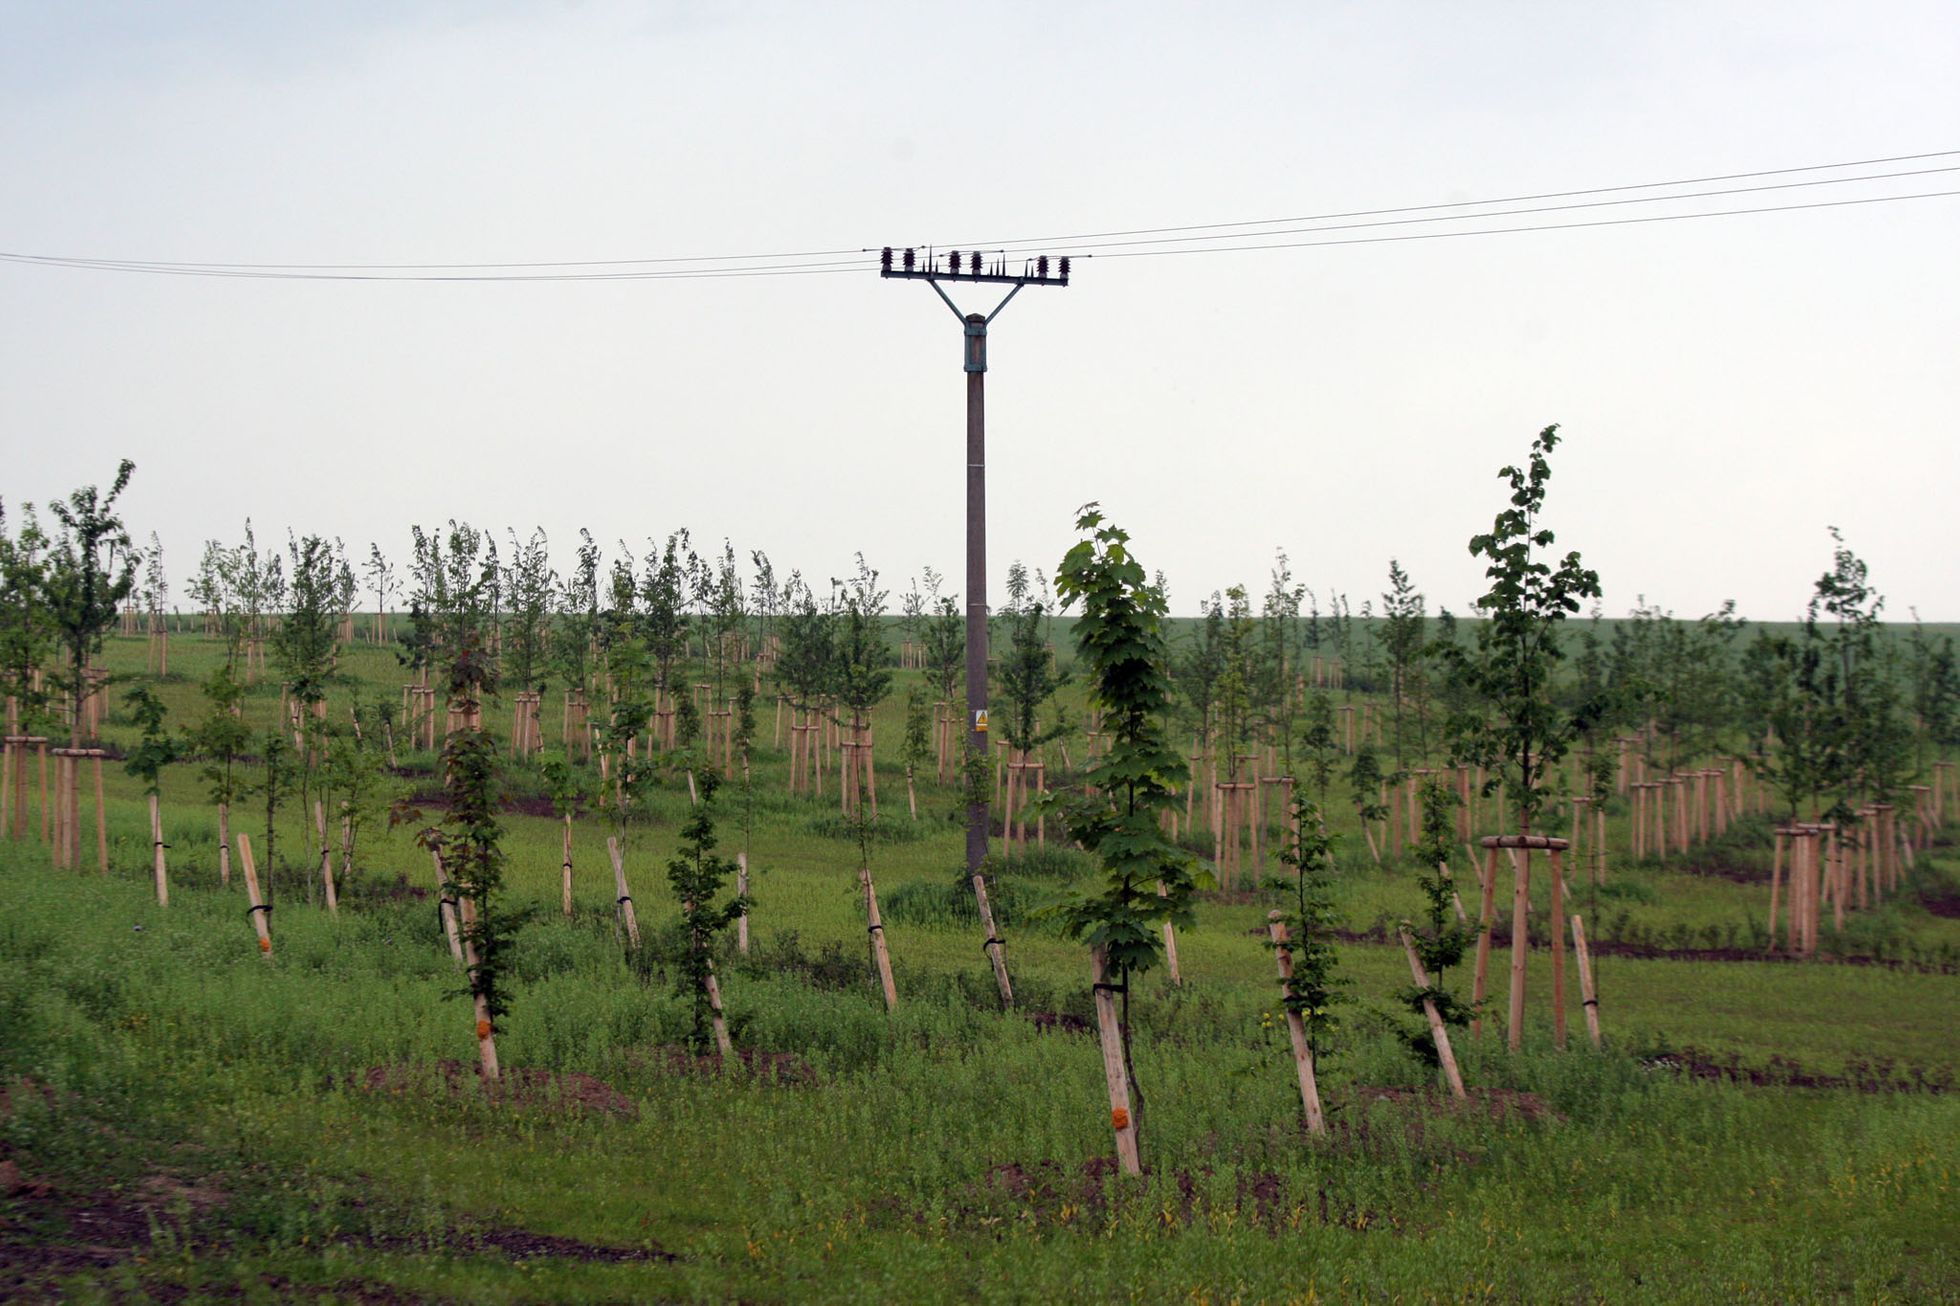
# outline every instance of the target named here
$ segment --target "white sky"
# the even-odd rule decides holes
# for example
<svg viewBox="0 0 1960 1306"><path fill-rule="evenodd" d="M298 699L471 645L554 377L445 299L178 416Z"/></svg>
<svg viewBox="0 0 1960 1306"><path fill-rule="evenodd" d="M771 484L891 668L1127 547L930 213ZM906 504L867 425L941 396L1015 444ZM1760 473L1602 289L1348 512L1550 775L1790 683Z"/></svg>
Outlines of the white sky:
<svg viewBox="0 0 1960 1306"><path fill-rule="evenodd" d="M1960 25L1950 4L487 4L35 3L0 4L0 251L142 259L298 263L578 260L978 242L1454 201L1960 149ZM989 380L992 597L1012 557L1049 569L1071 540L1075 506L1097 498L1171 582L1176 612L1234 580L1262 590L1275 547L1316 590L1376 597L1397 555L1431 599L1460 611L1483 586L1465 545L1503 503L1495 473L1547 422L1563 423L1549 523L1601 573L1614 616L1644 596L1692 617L1733 596L1752 618L1796 616L1841 526L1897 617L1958 620L1955 412L1960 385L1960 197L1525 235L1081 263L1071 288L1026 290L996 323ZM636 546L679 525L824 579L862 550L898 592L923 564L962 576L963 395L958 328L926 286L853 275L606 283L390 284L157 277L0 264L0 497L41 501L137 460L127 520L162 536L179 592L204 538L311 530L405 554L410 521L546 528L565 563L581 526ZM1960 188L1950 173L1700 202L1735 207ZM1960 165L1959 156L1866 171Z"/></svg>

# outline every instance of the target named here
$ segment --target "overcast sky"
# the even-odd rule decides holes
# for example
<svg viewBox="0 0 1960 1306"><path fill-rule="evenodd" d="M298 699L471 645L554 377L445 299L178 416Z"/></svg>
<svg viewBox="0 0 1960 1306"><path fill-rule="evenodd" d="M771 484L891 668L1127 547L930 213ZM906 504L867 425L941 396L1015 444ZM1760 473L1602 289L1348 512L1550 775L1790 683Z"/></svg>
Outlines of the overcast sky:
<svg viewBox="0 0 1960 1306"><path fill-rule="evenodd" d="M276 264L518 263L972 244L1469 201L1960 149L1960 27L1951 4L1093 4L35 3L0 3L0 251L119 259ZM1732 597L1751 618L1797 616L1841 526L1896 616L1960 621L1955 413L1960 394L1960 197L1573 230L1081 262L1068 289L1027 289L995 323L988 381L993 599L1011 558L1052 569L1083 501L1098 499L1170 581L1176 612L1235 580L1263 590L1276 548L1321 595L1378 596L1395 555L1436 605L1462 610L1483 586L1465 544L1503 504L1497 470L1560 422L1548 524L1602 574L1609 616L1647 599L1693 617ZM898 592L923 565L961 577L964 397L958 326L927 287L860 272L739 279L406 283L153 276L0 262L0 493L10 510L138 463L126 519L161 535L179 591L205 539L313 531L405 554L410 521L545 528L564 563L584 525L610 548L683 526L819 578L844 574L860 549ZM1494 220L1507 227L1960 189L1948 173ZM1730 188L1960 165L1950 157L1727 183ZM1276 238L1274 243L1468 228L1457 222Z"/></svg>

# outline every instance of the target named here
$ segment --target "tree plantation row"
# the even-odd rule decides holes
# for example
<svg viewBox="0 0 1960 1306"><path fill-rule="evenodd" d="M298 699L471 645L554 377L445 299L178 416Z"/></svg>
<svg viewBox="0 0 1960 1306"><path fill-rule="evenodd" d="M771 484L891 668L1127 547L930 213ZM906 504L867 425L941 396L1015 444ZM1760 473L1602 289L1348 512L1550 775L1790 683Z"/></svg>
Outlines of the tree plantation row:
<svg viewBox="0 0 1960 1306"><path fill-rule="evenodd" d="M121 769L148 798L146 872L167 905L173 861L247 902L251 945L276 966L279 911L359 912L363 884L411 874L364 854L379 830L415 830L448 947L465 982L483 1081L497 1084L499 1023L524 997L514 963L535 904L511 888L510 822L547 816L562 832L556 910L604 897L627 965L658 949L692 1006L696 1046L735 1057L722 985L771 909L750 844L760 814L791 805L829 822L847 842L865 936L864 975L890 1011L902 1001L887 924L951 914L970 921L1002 1007L1016 1006L1012 930L1051 930L1082 945L1118 1165L1140 1172L1142 1100L1131 1036L1141 975L1181 984L1178 938L1211 903L1259 903L1308 1133L1326 1131L1316 1074L1351 993L1330 889L1365 866L1393 870L1406 892L1382 939L1403 952L1411 984L1391 995L1415 1027L1412 1042L1453 1096L1467 1090L1451 1041L1500 1021L1510 1050L1526 1039L1532 943L1549 951L1551 1038L1563 1049L1574 995L1592 1047L1608 1036L1594 966L1602 897L1625 867L1691 860L1752 832L1774 848L1752 945L1809 958L1907 888L1954 807L1960 685L1952 637L1889 627L1865 566L1836 535L1800 623L1751 629L1731 609L1688 622L1646 605L1610 624L1598 613L1599 579L1545 524L1555 426L1503 473L1504 506L1470 542L1490 585L1465 618L1437 611L1394 560L1378 604L1314 595L1280 555L1261 596L1235 585L1174 621L1165 584L1094 504L1078 517L1079 542L1048 572L1015 564L989 628L992 699L983 751L967 745L961 605L930 569L896 603L869 564L820 585L757 554L697 553L686 530L608 559L588 533L561 576L542 536L418 526L399 570L376 545L358 568L338 541L310 534L263 553L254 538L206 545L185 616L171 607L159 546L139 549L118 508L133 467L0 529L0 673L7 709L0 823L13 840L43 839L55 868L111 870L104 769ZM981 874L879 900L879 848L978 804L992 812L993 852ZM660 939L643 930L633 891L672 797L687 815L661 842L679 929ZM210 847L170 847L165 785L189 771L217 817ZM1086 858L1093 874L1031 903L1014 870L1058 856ZM115 677L101 663L116 633L149 642L146 673ZM575 865L575 834L603 830L607 865ZM186 679L186 644L210 674Z"/></svg>

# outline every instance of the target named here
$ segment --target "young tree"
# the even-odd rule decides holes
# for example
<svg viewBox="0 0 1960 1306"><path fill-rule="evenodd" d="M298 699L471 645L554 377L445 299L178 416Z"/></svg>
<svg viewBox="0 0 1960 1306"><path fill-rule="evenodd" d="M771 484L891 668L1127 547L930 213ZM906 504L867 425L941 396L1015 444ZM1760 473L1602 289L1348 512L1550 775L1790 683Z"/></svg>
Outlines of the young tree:
<svg viewBox="0 0 1960 1306"><path fill-rule="evenodd" d="M1184 656L1173 661L1173 673L1188 710L1198 749L1205 749L1214 724L1213 716L1220 679L1224 673L1224 635L1225 609L1222 595L1214 591L1200 611L1201 623L1196 634L1191 638Z"/></svg>
<svg viewBox="0 0 1960 1306"><path fill-rule="evenodd" d="M1163 629L1164 603L1129 550L1128 537L1091 503L1080 512L1076 526L1085 536L1064 557L1055 581L1063 606L1082 604L1074 633L1091 703L1101 709L1109 748L1086 767L1084 793L1065 795L1057 805L1071 836L1102 865L1101 886L1067 904L1062 917L1065 935L1088 943L1097 961L1099 998L1121 994L1122 1020L1101 1022L1107 1055L1112 1032L1120 1044L1121 1080L1112 1074L1112 1099L1133 1093L1134 1117L1129 1103L1112 1100L1112 1120L1120 1139L1139 1135L1143 1100L1136 1079L1127 1021L1131 979L1158 965L1165 952L1156 927L1165 922L1189 925L1195 880L1193 860L1166 837L1159 823L1185 773L1185 763L1168 738L1164 722L1172 701L1169 655Z"/></svg>
<svg viewBox="0 0 1960 1306"><path fill-rule="evenodd" d="M48 694L37 684L34 674L55 650L56 631L44 591L48 566L43 554L48 544L31 505L27 506L19 533L11 536L6 528L4 504L0 504L0 695L12 702L15 716L5 724L9 729L31 732L46 714Z"/></svg>
<svg viewBox="0 0 1960 1306"><path fill-rule="evenodd" d="M202 759L201 773L218 814L220 883L230 883L230 806L242 790L236 770L238 757L247 749L252 734L241 712L246 690L229 661L217 667L205 684L206 714L186 733L186 750ZM267 867L270 874L273 849L267 844Z"/></svg>
<svg viewBox="0 0 1960 1306"><path fill-rule="evenodd" d="M114 508L134 472L134 462L123 458L107 495L94 486L86 486L47 506L61 529L49 549L42 581L43 606L68 662L65 670L50 678L65 692L70 712L70 747L80 747L84 735L83 705L89 689L87 669L117 620L121 604L132 592L141 555L133 549L129 533Z"/></svg>
<svg viewBox="0 0 1960 1306"><path fill-rule="evenodd" d="M1390 589L1383 593L1382 647L1386 655L1393 730L1392 748L1397 770L1406 767L1410 743L1415 745L1418 757L1427 750L1426 725L1427 696L1423 663L1426 621L1424 596L1416 589L1407 574L1392 557L1389 570ZM1416 740L1408 740L1405 730L1405 705L1415 706L1418 728Z"/></svg>
<svg viewBox="0 0 1960 1306"><path fill-rule="evenodd" d="M683 948L680 966L680 991L692 997L692 1041L697 1048L706 1048L711 1030L722 1057L733 1056L713 962L720 936L741 917L749 903L740 895L722 903L715 901L736 864L714 852L718 844L714 822L714 800L721 781L712 766L700 774L700 801L683 827L680 848L668 864L668 881L681 910Z"/></svg>
<svg viewBox="0 0 1960 1306"><path fill-rule="evenodd" d="M290 537L288 551L291 567L289 608L272 639L273 651L295 701L307 707L324 700L335 666L338 628L347 611L340 606L343 594L339 581L337 560L332 546L323 536Z"/></svg>
<svg viewBox="0 0 1960 1306"><path fill-rule="evenodd" d="M419 537L418 579L433 617L433 648L446 672L447 701L460 726L449 733L442 752L447 808L441 830L429 832L426 840L440 851L445 878L444 894L457 901L469 992L473 1002L482 1079L493 1084L500 1075L494 1038L496 1021L506 1012L509 1003L507 957L520 917L501 901L506 856L501 849L499 751L479 725L482 700L497 690L498 664L489 644L497 615L497 560L490 541L479 531L452 521L444 537Z"/></svg>
<svg viewBox="0 0 1960 1306"><path fill-rule="evenodd" d="M1255 744L1257 723L1262 715L1258 696L1255 632L1247 591L1242 585L1232 585L1225 593L1225 607L1215 646L1218 674L1214 682L1212 716L1215 738L1224 753L1222 771L1229 781L1238 782L1241 758ZM1208 618L1207 633L1213 629Z"/></svg>
<svg viewBox="0 0 1960 1306"><path fill-rule="evenodd" d="M540 689L550 640L551 607L556 574L550 566L548 544L544 531L537 527L528 538L520 540L511 529L509 562L502 570L501 587L508 614L504 627L504 668L512 684L521 691Z"/></svg>
<svg viewBox="0 0 1960 1306"><path fill-rule="evenodd" d="M1035 591L1028 569L1018 560L1009 566L1006 584L1008 601L999 618L1006 626L1006 640L993 642L1000 650L994 674L994 694L1004 710L992 714L1008 744L1024 761L1029 752L1064 733L1067 724L1057 704L1045 726L1039 719L1068 678L1057 671L1048 641L1050 622L1045 604Z"/></svg>
<svg viewBox="0 0 1960 1306"><path fill-rule="evenodd" d="M1562 655L1556 632L1560 623L1582 607L1581 600L1601 595L1597 573L1585 567L1575 550L1553 565L1545 559L1556 538L1541 520L1550 475L1549 456L1559 441L1557 425L1546 427L1533 442L1526 467L1506 466L1499 474L1511 486L1510 505L1497 515L1489 532L1472 537L1469 551L1488 560L1486 575L1492 584L1479 603L1486 619L1479 630L1475 654L1457 653L1457 668L1494 716L1464 716L1454 723L1461 752L1491 769L1493 789L1500 776L1509 783L1521 834L1530 834L1532 819L1544 807L1546 778L1594 709L1562 710L1554 691L1554 674Z"/></svg>
<svg viewBox="0 0 1960 1306"><path fill-rule="evenodd" d="M1421 788L1421 834L1415 852L1420 869L1418 883L1426 904L1422 921L1403 923L1429 983L1412 987L1401 994L1406 1007L1424 1023L1403 1037L1423 1063L1439 1068L1443 1060L1427 1015L1431 1008L1444 1028L1466 1026L1474 1011L1448 989L1447 972L1460 964L1475 932L1456 918L1457 893L1448 869L1457 800L1447 787L1432 777Z"/></svg>
<svg viewBox="0 0 1960 1306"><path fill-rule="evenodd" d="M557 617L551 628L550 646L553 669L566 689L583 691L587 686L592 646L598 636L599 614L599 590L598 579L600 551L589 532L581 528L581 542L573 570L562 579L558 593Z"/></svg>
<svg viewBox="0 0 1960 1306"><path fill-rule="evenodd" d="M165 725L166 707L147 686L138 685L125 694L125 702L140 733L139 743L129 751L125 761L125 770L141 782L149 804L156 889L160 905L168 903L167 880L160 810L161 776L163 768L179 758L179 747Z"/></svg>
<svg viewBox="0 0 1960 1306"><path fill-rule="evenodd" d="M675 670L686 658L690 619L687 609L689 570L688 532L684 529L669 534L663 549L648 553L641 591L641 628L656 669L655 689L676 699L684 694L685 686L676 687Z"/></svg>
<svg viewBox="0 0 1960 1306"><path fill-rule="evenodd" d="M725 540L723 549L713 568L710 583L705 596L712 637L709 653L714 683L714 704L717 710L727 707L726 683L733 644L741 638L746 622L745 588L732 546Z"/></svg>
<svg viewBox="0 0 1960 1306"><path fill-rule="evenodd" d="M1282 775L1293 774L1293 738L1303 697L1294 688L1301 675L1303 646L1300 616L1305 587L1293 582L1288 555L1280 549L1271 573L1271 585L1263 600L1259 622L1258 657L1258 699L1264 703L1264 719L1278 747Z"/></svg>
<svg viewBox="0 0 1960 1306"><path fill-rule="evenodd" d="M813 592L798 573L792 573L784 588L784 614L780 627L781 649L776 672L796 709L813 710L833 685L836 637L832 614L818 606Z"/></svg>
<svg viewBox="0 0 1960 1306"><path fill-rule="evenodd" d="M369 586L374 595L376 604L376 622L372 634L373 643L386 644L388 637L388 605L391 595L398 590L395 569L384 556L376 543L371 542L369 560L365 568Z"/></svg>
<svg viewBox="0 0 1960 1306"><path fill-rule="evenodd" d="M1332 901L1330 885L1335 839L1327 833L1321 811L1311 801L1297 804L1280 859L1294 874L1271 877L1265 886L1283 895L1289 908L1270 912L1268 921L1285 931L1267 945L1282 953L1282 1004L1296 1040L1295 1057L1304 1056L1300 1071L1309 1132L1326 1132L1316 1079L1331 1034L1340 1026L1332 1009L1343 1001L1348 982L1340 976L1333 934L1339 923Z"/></svg>
<svg viewBox="0 0 1960 1306"><path fill-rule="evenodd" d="M856 575L840 584L830 691L849 714L848 726L854 739L864 740L874 708L889 695L893 679L884 627L886 592L877 588L878 573L858 554ZM868 751L860 758L859 785L868 780L873 760ZM852 807L863 806L853 795Z"/></svg>

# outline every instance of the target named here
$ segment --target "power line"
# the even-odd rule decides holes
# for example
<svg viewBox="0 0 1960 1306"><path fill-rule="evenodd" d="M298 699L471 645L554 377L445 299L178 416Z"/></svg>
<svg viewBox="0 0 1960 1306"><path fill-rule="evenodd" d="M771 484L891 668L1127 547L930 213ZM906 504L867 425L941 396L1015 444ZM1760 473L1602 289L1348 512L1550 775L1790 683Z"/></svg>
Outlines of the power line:
<svg viewBox="0 0 1960 1306"><path fill-rule="evenodd" d="M984 248L1017 245L1055 245L1108 238L1258 226L1270 226L1528 202L1720 182L1748 180L1772 176L1920 161L1960 156L1960 149L1670 180L1470 200L1274 218L1086 233L999 241L972 242Z"/></svg>
<svg viewBox="0 0 1960 1306"><path fill-rule="evenodd" d="M1072 251L1224 240L1250 240L1285 235L1447 222L1457 222L1599 208L1654 204L1772 191L1896 179L1960 171L1960 164L1936 168L1769 184L1760 186L1727 188L1658 196L1639 196L1473 213L1456 213L1321 226L1283 227L1235 234L1214 232L1208 234L1128 240L1095 241L1067 246Z"/></svg>
<svg viewBox="0 0 1960 1306"><path fill-rule="evenodd" d="M393 272L341 272L285 270L276 265L259 268L237 265L182 265L0 252L0 262L71 269L172 276L247 279L370 282L537 282L709 279L832 274L863 271L875 266L875 261L863 255L846 260L730 268L703 268L601 272L578 272L405 274Z"/></svg>
<svg viewBox="0 0 1960 1306"><path fill-rule="evenodd" d="M1627 192L1953 158L1960 149L1897 156L1475 200L1324 213L1284 218L1131 229L999 242L972 242L973 247L1003 254L1011 248L1066 245L1086 258L1096 249L1109 258L1281 249L1543 231L1837 207L1948 196L1959 192L1948 191L1583 222L1570 222L1327 240L1272 242L1270 237L1444 222L1463 222L1634 204L1662 204L1748 193L1887 180L1960 170L1960 165L1668 194L1625 196ZM486 263L414 263L372 264L185 262L0 251L0 263L156 275L319 281L488 282L547 282L712 279L823 275L864 271L876 265L873 250L834 249L759 253ZM1624 197L1521 209L1495 209L1491 206L1604 195ZM1299 226L1355 218L1384 218L1333 226ZM1187 245L1186 249L1137 249L1135 245Z"/></svg>
<svg viewBox="0 0 1960 1306"><path fill-rule="evenodd" d="M1690 213L1646 215L1613 219L1468 230L1456 230L1254 245L1232 245L1212 247L1121 251L1097 256L1103 259L1136 258L1234 252L1247 252L1330 246L1401 242L1692 220L1706 218L1831 208L1955 196L1960 196L1960 189L1899 195L1870 197Z"/></svg>

